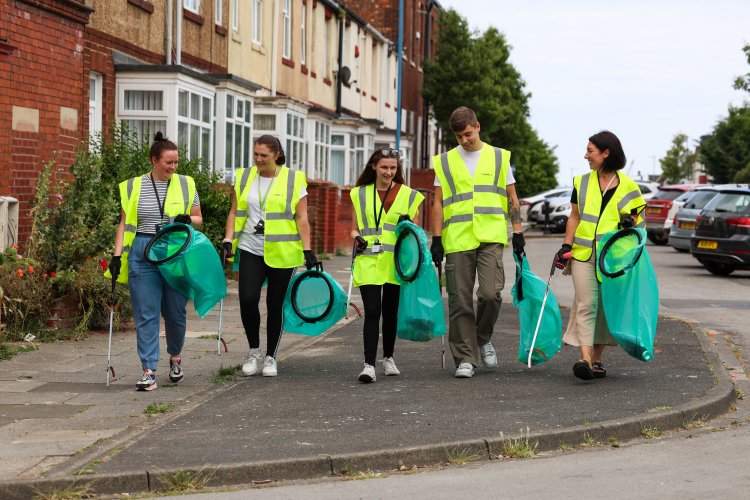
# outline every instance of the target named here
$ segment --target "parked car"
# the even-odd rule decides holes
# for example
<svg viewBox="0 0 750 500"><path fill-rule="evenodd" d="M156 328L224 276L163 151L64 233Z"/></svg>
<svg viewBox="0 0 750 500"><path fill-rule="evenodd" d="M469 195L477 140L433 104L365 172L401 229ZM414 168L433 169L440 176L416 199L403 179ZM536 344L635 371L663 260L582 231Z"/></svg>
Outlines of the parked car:
<svg viewBox="0 0 750 500"><path fill-rule="evenodd" d="M691 254L712 274L726 276L738 269L750 269L750 187L746 184L723 189L707 204L696 220L695 234L691 238Z"/></svg>
<svg viewBox="0 0 750 500"><path fill-rule="evenodd" d="M635 180L639 187L643 198L647 201L655 195L659 188L659 183L655 182L639 180Z"/></svg>
<svg viewBox="0 0 750 500"><path fill-rule="evenodd" d="M684 205L687 197L677 199L683 194L700 186L696 184L678 184L674 185L662 185L652 198L647 201L647 205L645 209L646 229L649 240L656 245L666 245L668 242L669 230L672 224L677 211Z"/></svg>
<svg viewBox="0 0 750 500"><path fill-rule="evenodd" d="M529 221L536 226L544 226L547 220L549 221L547 228L554 232L564 232L569 217L571 212L571 204L572 188L569 188L558 196L549 198L533 206L528 215ZM547 219L546 214L549 214Z"/></svg>
<svg viewBox="0 0 750 500"><path fill-rule="evenodd" d="M538 203L546 199L558 196L562 193L573 188L567 187L558 187L553 189L547 190L528 197L522 198L519 201L521 209L521 214L522 220L529 221L528 214L530 209Z"/></svg>
<svg viewBox="0 0 750 500"><path fill-rule="evenodd" d="M705 186L684 194L680 196L691 195L684 205L679 209L674 217L672 225L669 231L669 239L668 243L676 250L683 252L690 252L690 239L694 232L696 219L702 210L718 193L722 186Z"/></svg>

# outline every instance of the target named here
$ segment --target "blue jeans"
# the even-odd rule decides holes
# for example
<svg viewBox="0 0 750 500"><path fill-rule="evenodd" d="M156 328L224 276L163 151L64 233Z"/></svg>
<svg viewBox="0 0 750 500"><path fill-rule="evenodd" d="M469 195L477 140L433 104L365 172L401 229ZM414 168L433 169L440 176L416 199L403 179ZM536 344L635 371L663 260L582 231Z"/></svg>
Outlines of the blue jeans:
<svg viewBox="0 0 750 500"><path fill-rule="evenodd" d="M136 235L128 257L128 279L137 337L137 349L143 369L156 370L159 359L159 342L160 314L165 320L167 350L170 355L179 355L184 345L186 329L186 307L188 299L170 287L163 278L157 267L148 263L144 258L144 251L150 239L149 236Z"/></svg>

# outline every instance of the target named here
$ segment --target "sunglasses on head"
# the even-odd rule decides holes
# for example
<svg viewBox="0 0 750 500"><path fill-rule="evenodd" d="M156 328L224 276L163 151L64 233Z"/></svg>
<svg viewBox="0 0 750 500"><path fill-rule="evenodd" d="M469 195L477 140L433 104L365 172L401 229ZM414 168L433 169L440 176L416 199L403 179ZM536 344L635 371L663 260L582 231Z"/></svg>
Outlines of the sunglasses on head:
<svg viewBox="0 0 750 500"><path fill-rule="evenodd" d="M379 154L380 153L382 157L387 158L391 157L395 158L399 158L400 157L400 153L398 150L390 148L384 148L379 150Z"/></svg>

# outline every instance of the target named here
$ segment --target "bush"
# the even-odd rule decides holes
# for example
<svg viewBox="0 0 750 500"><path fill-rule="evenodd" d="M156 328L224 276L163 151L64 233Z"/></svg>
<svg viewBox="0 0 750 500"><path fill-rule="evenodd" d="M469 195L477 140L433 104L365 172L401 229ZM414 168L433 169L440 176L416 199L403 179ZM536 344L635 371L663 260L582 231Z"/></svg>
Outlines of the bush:
<svg viewBox="0 0 750 500"><path fill-rule="evenodd" d="M0 295L2 303L2 318L5 325L4 340L20 340L25 332L43 329L50 312L50 306L54 297L52 286L48 273L42 271L41 267L37 261L19 256L15 248L9 248L0 257Z"/></svg>

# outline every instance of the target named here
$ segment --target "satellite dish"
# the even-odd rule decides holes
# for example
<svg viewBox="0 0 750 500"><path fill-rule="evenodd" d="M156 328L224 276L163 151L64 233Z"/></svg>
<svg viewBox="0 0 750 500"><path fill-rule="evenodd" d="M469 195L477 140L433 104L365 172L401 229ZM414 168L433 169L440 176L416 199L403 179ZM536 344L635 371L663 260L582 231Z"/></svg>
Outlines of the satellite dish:
<svg viewBox="0 0 750 500"><path fill-rule="evenodd" d="M342 82L344 84L348 85L351 77L351 71L348 67L344 66L340 69L340 70L338 75Z"/></svg>

